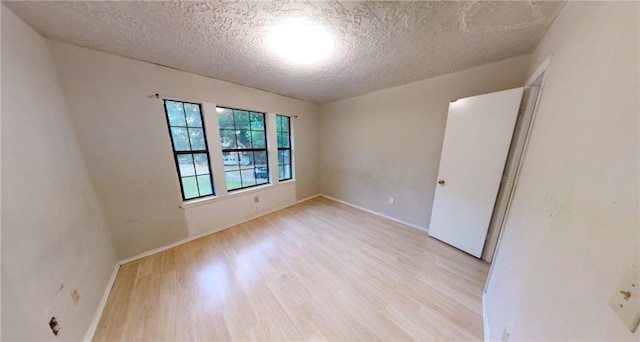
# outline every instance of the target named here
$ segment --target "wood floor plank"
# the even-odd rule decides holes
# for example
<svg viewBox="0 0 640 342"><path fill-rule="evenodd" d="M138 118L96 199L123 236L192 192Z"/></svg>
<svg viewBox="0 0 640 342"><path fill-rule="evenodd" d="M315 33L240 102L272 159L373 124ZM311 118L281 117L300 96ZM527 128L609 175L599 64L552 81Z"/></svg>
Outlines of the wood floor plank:
<svg viewBox="0 0 640 342"><path fill-rule="evenodd" d="M429 237L425 233L324 198L316 198L124 265L120 269L94 337L94 341L135 340L225 340L478 340L483 338L481 293L490 265Z"/></svg>

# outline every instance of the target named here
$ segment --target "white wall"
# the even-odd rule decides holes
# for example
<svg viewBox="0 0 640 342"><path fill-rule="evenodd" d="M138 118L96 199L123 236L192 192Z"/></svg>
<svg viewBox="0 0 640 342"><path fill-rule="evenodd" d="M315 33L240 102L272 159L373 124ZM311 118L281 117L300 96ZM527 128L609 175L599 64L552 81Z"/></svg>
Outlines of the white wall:
<svg viewBox="0 0 640 342"><path fill-rule="evenodd" d="M2 77L2 219L1 265L2 309L2 340L81 340L93 317L116 262L116 258L102 212L90 181L45 39L37 34L2 4ZM57 317L61 327L60 335L56 339L47 324L52 316ZM80 291L80 302L75 305L70 294L75 287Z"/></svg>
<svg viewBox="0 0 640 342"><path fill-rule="evenodd" d="M200 206L192 213L180 207L182 201L162 101L148 96L157 92L164 96L196 102L205 102L245 109L298 116L293 123L295 130L295 199L291 198L289 204L318 193L317 171L318 151L318 106L313 104L258 90L151 64L57 42L50 41L50 46L90 174L113 236L113 241L118 257L122 259L184 239L192 232L218 229L228 221L237 221L265 210L264 206L254 204L252 196L260 191L238 196L235 203L252 209L253 214L233 212L226 212L223 217L209 215L209 227L204 226L202 211L219 212L220 201L209 202L207 210ZM204 112L205 120L216 120L215 111ZM198 222L198 227L189 227L190 222ZM214 173L214 183L222 176Z"/></svg>
<svg viewBox="0 0 640 342"><path fill-rule="evenodd" d="M449 101L460 98L523 86L525 82L529 56L525 55L402 86L392 88L321 106L320 126L321 140L321 192L332 197L426 228L430 218ZM390 196L394 197L396 203L391 205L387 202Z"/></svg>
<svg viewBox="0 0 640 342"><path fill-rule="evenodd" d="M505 326L510 325L512 340L639 340L639 333L631 334L608 306L609 299L617 290L618 282L629 265L640 263L639 234L639 93L639 3L585 2L568 2L532 56L531 72L549 55L554 54L548 69L520 178L489 283L487 296L488 320L492 340L499 340Z"/></svg>

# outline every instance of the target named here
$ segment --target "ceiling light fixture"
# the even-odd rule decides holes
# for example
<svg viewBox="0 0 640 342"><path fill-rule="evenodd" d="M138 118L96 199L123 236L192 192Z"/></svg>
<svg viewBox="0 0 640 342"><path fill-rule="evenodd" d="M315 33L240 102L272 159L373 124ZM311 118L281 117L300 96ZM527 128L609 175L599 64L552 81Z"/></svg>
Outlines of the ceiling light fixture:
<svg viewBox="0 0 640 342"><path fill-rule="evenodd" d="M320 25L311 23L305 20L299 19L285 22L272 28L268 39L269 47L273 52L291 63L306 65L312 64L320 61L329 55L334 46L333 40L326 29Z"/></svg>

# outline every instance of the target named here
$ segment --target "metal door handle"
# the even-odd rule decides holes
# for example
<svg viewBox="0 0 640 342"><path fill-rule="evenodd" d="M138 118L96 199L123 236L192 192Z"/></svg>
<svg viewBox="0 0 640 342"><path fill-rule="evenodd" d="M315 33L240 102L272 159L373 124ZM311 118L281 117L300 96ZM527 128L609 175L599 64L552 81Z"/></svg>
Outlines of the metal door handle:
<svg viewBox="0 0 640 342"><path fill-rule="evenodd" d="M445 180L441 179L439 181L438 179L438 184L443 185L445 184Z"/></svg>

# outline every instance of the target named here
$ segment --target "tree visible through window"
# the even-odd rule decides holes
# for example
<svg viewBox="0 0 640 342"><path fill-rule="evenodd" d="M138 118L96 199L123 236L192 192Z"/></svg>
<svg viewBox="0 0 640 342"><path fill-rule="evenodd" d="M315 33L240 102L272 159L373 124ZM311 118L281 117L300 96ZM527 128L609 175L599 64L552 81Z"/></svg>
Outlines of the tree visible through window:
<svg viewBox="0 0 640 342"><path fill-rule="evenodd" d="M278 159L278 168L279 180L282 181L292 179L291 145L290 119L288 116L276 115L276 129L277 137Z"/></svg>
<svg viewBox="0 0 640 342"><path fill-rule="evenodd" d="M211 172L208 156L208 149L203 121L199 104L167 100L164 100L165 110L171 138L176 166L180 180L182 195L184 200L192 199L207 196L214 194L213 190Z"/></svg>
<svg viewBox="0 0 640 342"><path fill-rule="evenodd" d="M218 119L226 182L229 191L265 184L269 182L269 171L267 153L265 121L265 113L218 107Z"/></svg>

